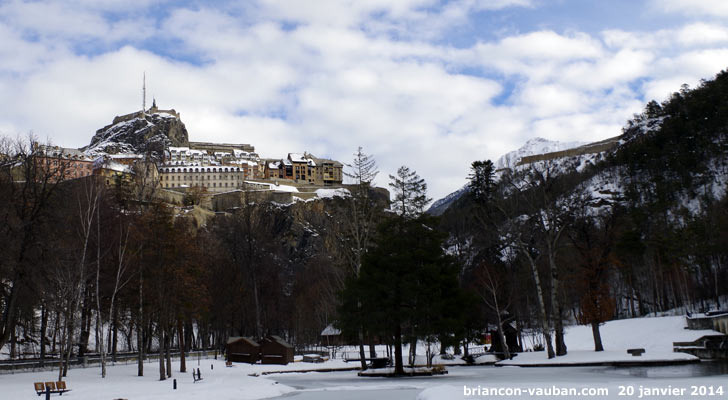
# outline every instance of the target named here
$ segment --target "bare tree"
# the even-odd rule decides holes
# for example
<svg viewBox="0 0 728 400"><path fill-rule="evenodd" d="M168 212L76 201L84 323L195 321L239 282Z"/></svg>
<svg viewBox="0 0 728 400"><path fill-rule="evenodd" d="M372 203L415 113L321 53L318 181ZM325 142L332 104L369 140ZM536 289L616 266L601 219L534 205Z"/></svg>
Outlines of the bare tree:
<svg viewBox="0 0 728 400"><path fill-rule="evenodd" d="M0 305L0 348L6 344L16 325L19 307L18 300L32 285L28 284L32 276L32 268L26 264L28 256L39 243L37 239L42 228L42 221L46 219L53 205L52 200L59 186L64 180L68 166L58 155L50 151L50 144L42 145L32 133L25 138L11 139L4 137L0 140L0 236L3 240L3 257L0 257L0 279L3 283L0 287L2 298Z"/></svg>
<svg viewBox="0 0 728 400"><path fill-rule="evenodd" d="M88 249L93 227L93 222L96 217L97 210L99 206L101 195L101 186L96 181L94 176L89 179L84 179L77 193L77 207L79 222L79 234L81 242L81 247L79 259L75 272L68 283L72 286L69 308L67 314L68 345L66 351L65 358L65 362L61 364L59 375L59 381L66 375L74 342L74 337L73 333L75 324L75 316L78 311L87 276L87 265Z"/></svg>
<svg viewBox="0 0 728 400"><path fill-rule="evenodd" d="M111 292L108 317L110 322L109 329L109 337L112 333L112 329L115 322L113 320L115 315L116 299L119 292L130 280L131 276L127 273L129 260L127 256L129 241L129 235L131 226L120 218L119 221L119 241L116 247L116 258L115 269L113 279L113 288ZM105 338L101 328L99 341L100 349L102 378L106 377L106 352L104 348ZM100 261L97 261L96 280L96 299L97 311L100 321L102 316L100 297ZM97 226L100 232L100 218L97 218Z"/></svg>
<svg viewBox="0 0 728 400"><path fill-rule="evenodd" d="M479 288L478 295L489 308L493 310L496 315L497 323L497 330L505 358L510 359L510 351L503 328L503 313L510 307L512 298L512 289L508 287L506 278L504 271L495 270L499 268L486 262L482 262L476 272L476 282Z"/></svg>

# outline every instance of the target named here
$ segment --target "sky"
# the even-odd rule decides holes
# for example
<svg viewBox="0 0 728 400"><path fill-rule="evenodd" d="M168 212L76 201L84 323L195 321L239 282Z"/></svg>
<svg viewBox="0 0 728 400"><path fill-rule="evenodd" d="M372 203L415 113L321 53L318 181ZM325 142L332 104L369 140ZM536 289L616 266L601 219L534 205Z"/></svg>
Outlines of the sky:
<svg viewBox="0 0 728 400"><path fill-rule="evenodd" d="M38 1L0 0L0 135L13 136L30 133L64 147L86 146L96 130L110 124L113 117L142 109L142 76L146 74L147 106L153 97L160 108L178 110L192 140L252 144L263 158L283 158L290 152L305 152L350 163L359 145L376 159L380 172L376 184L385 186L401 164L415 170L428 183L428 196L437 199L465 185L471 161L497 158L536 137L562 141L595 141L619 135L627 120L650 100L663 101L684 84L694 87L725 69L728 62L728 3L724 0L361 0L263 0L237 1L92 0Z"/></svg>

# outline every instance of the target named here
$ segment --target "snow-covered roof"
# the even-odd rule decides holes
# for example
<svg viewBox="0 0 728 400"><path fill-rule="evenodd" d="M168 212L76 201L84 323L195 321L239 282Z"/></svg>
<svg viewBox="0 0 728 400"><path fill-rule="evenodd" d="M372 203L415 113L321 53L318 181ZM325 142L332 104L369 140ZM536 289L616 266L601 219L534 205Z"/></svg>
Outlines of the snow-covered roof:
<svg viewBox="0 0 728 400"><path fill-rule="evenodd" d="M120 154L113 154L108 156L109 158L114 159L142 159L143 155L139 154L127 153L122 153Z"/></svg>
<svg viewBox="0 0 728 400"><path fill-rule="evenodd" d="M232 337L229 337L226 343L229 344L239 341L244 341L251 345L255 346L259 346L259 344L250 338L246 337L234 336L230 336Z"/></svg>
<svg viewBox="0 0 728 400"><path fill-rule="evenodd" d="M304 154L296 153L290 153L289 152L288 157L292 162L305 162L308 160L307 159Z"/></svg>
<svg viewBox="0 0 728 400"><path fill-rule="evenodd" d="M333 324L329 324L321 333L320 335L323 336L336 336L341 334L341 330L334 328Z"/></svg>

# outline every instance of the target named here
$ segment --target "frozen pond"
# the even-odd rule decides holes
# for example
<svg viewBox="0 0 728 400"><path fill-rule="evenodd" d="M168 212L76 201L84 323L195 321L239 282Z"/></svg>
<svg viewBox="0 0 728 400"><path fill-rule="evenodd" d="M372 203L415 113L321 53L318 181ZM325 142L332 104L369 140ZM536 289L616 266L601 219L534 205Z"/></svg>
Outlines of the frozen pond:
<svg viewBox="0 0 728 400"><path fill-rule="evenodd" d="M476 398L480 396L464 396L464 388L493 387L531 389L556 387L570 389L601 388L609 392L600 398L631 398L623 393L628 390L634 390L634 398L639 398L641 388L686 388L687 394L683 397L673 395L669 398L696 398L688 395L692 386L711 386L722 385L722 389L728 393L728 363L724 361L673 366L635 367L547 367L531 368L509 367L448 367L449 374L444 376L403 378L364 378L356 376L355 372L312 373L300 374L282 374L269 377L285 385L294 387L297 391L278 398L294 400L324 399L416 399L419 394L427 389L433 391L440 388L447 393L445 398ZM514 396L511 398L527 398L530 396Z"/></svg>
<svg viewBox="0 0 728 400"><path fill-rule="evenodd" d="M612 373L637 377L652 378L679 378L700 377L722 375L728 375L728 360L722 360L718 361L703 361L699 363L681 365L667 366L657 366L651 367L647 366L625 367L617 367L613 368L607 373Z"/></svg>

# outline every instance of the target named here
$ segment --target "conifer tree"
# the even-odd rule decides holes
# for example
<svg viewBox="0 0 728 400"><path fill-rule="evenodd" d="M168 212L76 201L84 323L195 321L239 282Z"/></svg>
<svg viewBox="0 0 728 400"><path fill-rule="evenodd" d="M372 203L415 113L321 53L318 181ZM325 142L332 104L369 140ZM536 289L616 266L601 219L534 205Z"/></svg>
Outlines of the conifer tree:
<svg viewBox="0 0 728 400"><path fill-rule="evenodd" d="M468 187L472 196L479 202L483 202L490 198L495 186L495 169L493 164L489 159L484 161L474 161L471 165L471 172L468 176Z"/></svg>
<svg viewBox="0 0 728 400"><path fill-rule="evenodd" d="M426 196L427 189L427 185L424 179L419 176L416 171L412 170L405 166L401 166L397 171L397 176L390 175L389 177L393 181L388 184L394 191L394 199L392 205L393 210L401 217L405 219L412 219L417 217L423 213L425 206L432 200Z"/></svg>
<svg viewBox="0 0 728 400"><path fill-rule="evenodd" d="M346 222L346 243L344 252L347 257L354 276L359 277L363 256L366 252L376 227L376 220L380 209L371 194L371 184L379 172L373 156L365 154L361 145L354 155L353 164L347 164L349 171L343 172L345 176L353 181L353 185ZM364 331L360 328L359 335L359 344L360 360L362 369L366 369L364 346ZM370 357L376 357L376 353L370 339Z"/></svg>

